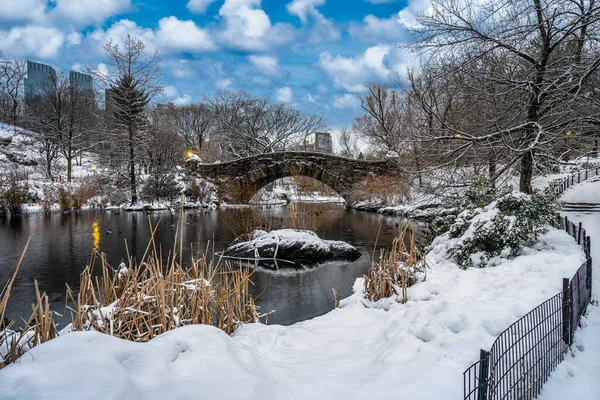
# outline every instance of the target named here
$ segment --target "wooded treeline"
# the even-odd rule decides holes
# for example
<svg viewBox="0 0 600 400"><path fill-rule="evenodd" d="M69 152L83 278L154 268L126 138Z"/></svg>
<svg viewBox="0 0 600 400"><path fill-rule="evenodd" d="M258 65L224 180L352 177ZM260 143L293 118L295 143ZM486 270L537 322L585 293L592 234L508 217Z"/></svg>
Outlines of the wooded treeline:
<svg viewBox="0 0 600 400"><path fill-rule="evenodd" d="M325 117L303 113L291 105L277 103L242 92L223 91L214 96L204 96L202 102L188 105L158 104L153 101L162 90L158 53L148 54L141 39L128 35L122 45L109 41L104 47L108 70L89 67L87 72L93 76L97 87L94 91L81 90L69 81L69 77L62 73L52 74L36 87L36 95L25 98L23 89L27 70L25 60L0 59L0 121L27 129L41 146L43 170L46 178L72 180L72 166L81 163L84 153L96 155L101 167L108 168L116 187L128 189L130 202L135 204L141 196L145 198L171 198L177 194L176 169L192 153L206 162L223 161L262 153L294 149L299 150L306 149L315 132L329 130ZM58 168L59 163L66 163L66 173Z"/></svg>
<svg viewBox="0 0 600 400"><path fill-rule="evenodd" d="M516 0L477 2L466 0L431 0L431 8L417 18L418 26L413 29L416 40L409 48L419 53L423 61L394 87L373 83L367 93L359 95L364 113L353 121L352 130L368 140L370 145L381 152L394 151L399 153L407 166L419 172L440 169L472 167L480 173L486 173L493 182L510 172L519 176L520 191L528 191L533 174L574 158L597 153L600 122L600 47L599 34L600 6L597 0ZM342 148L352 155L351 142L347 147L342 139Z"/></svg>

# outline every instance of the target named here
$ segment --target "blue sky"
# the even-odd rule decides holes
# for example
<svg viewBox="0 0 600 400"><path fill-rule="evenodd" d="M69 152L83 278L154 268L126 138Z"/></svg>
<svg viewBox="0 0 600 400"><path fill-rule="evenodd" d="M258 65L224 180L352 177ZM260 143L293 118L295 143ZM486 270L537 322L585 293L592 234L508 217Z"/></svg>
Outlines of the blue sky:
<svg viewBox="0 0 600 400"><path fill-rule="evenodd" d="M128 33L141 37L149 51L158 50L161 54L161 67L165 89L161 101L172 101L178 104L201 101L203 94L214 94L221 90L245 90L255 95L292 104L304 111L325 115L334 131L349 123L360 112L356 93L362 93L370 82L393 83L416 58L399 46L412 40L408 29L414 22L414 14L423 11L428 0L168 0L0 0L0 48L6 57L26 58L51 64L59 70L83 70L87 64L103 67L102 45L112 37L117 43Z"/></svg>

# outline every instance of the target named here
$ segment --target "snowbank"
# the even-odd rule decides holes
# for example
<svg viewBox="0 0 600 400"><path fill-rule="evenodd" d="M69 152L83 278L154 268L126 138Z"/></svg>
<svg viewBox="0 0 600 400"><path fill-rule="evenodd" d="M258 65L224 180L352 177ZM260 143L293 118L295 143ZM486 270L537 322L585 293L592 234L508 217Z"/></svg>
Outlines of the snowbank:
<svg viewBox="0 0 600 400"><path fill-rule="evenodd" d="M71 333L35 348L18 363L0 371L0 385L4 399L190 399L195 398L248 399L380 399L393 395L411 400L454 399L461 398L463 389L462 371L478 358L480 348L489 348L498 334L520 317L561 289L562 278L572 276L585 257L571 237L552 228L543 238L546 242L541 251L530 249L514 260L507 260L494 267L462 271L451 262L435 262L426 280L410 288L406 305L391 301L377 307L369 303L358 293L343 301L342 307L320 317L289 326L251 324L243 327L230 337L210 326L191 326L175 330L144 344L134 343L95 333ZM359 291L362 283L358 280L354 288Z"/></svg>

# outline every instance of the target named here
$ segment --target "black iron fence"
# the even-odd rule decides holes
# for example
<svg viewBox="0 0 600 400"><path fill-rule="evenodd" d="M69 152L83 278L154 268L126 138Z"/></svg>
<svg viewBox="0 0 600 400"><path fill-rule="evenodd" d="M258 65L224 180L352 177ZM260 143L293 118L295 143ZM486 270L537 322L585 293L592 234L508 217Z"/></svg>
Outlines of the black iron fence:
<svg viewBox="0 0 600 400"><path fill-rule="evenodd" d="M569 176L557 182L556 191L558 195L562 194L565 190L572 186L595 176L598 176L600 171L599 167L595 167L590 169L582 170L572 174Z"/></svg>
<svg viewBox="0 0 600 400"><path fill-rule="evenodd" d="M464 371L464 399L475 400L533 399L540 393L542 386L559 363L563 360L565 352L572 343L574 330L579 326L580 320L591 300L592 288L592 260L590 254L590 238L580 224L574 224L565 217L558 217L557 227L565 230L581 245L586 255L586 260L571 279L563 278L563 290L537 307L517 321L498 336L490 351L481 350L480 359Z"/></svg>

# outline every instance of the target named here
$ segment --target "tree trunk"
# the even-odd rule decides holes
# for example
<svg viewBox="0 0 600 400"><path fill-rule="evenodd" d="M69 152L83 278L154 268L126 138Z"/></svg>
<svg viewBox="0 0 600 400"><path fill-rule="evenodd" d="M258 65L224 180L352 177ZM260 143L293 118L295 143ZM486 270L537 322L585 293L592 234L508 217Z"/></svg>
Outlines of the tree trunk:
<svg viewBox="0 0 600 400"><path fill-rule="evenodd" d="M488 169L489 181L494 182L496 178L496 166L497 168L495 153L493 150L490 150L488 154Z"/></svg>
<svg viewBox="0 0 600 400"><path fill-rule="evenodd" d="M70 147L69 146L67 157L67 182L70 183L71 183L72 177L72 151Z"/></svg>
<svg viewBox="0 0 600 400"><path fill-rule="evenodd" d="M533 150L525 152L521 157L520 174L520 179L519 190L524 193L528 193L531 187L533 172Z"/></svg>
<svg viewBox="0 0 600 400"><path fill-rule="evenodd" d="M129 160L130 174L131 206L138 202L137 195L137 191L135 171L134 136L133 128L129 128Z"/></svg>

